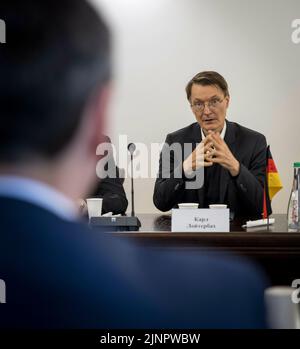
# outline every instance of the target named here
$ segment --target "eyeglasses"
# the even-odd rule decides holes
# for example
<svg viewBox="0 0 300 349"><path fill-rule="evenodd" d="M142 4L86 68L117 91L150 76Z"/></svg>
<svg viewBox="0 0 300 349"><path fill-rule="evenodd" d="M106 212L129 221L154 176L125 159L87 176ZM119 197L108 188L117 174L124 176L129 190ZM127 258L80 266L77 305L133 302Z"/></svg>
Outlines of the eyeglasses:
<svg viewBox="0 0 300 349"><path fill-rule="evenodd" d="M217 109L222 102L224 101L225 97L221 100L218 98L214 98L206 102L198 102L191 105L191 107L195 109L195 110L199 112L203 112L205 108L206 103L207 105L210 110L213 109Z"/></svg>

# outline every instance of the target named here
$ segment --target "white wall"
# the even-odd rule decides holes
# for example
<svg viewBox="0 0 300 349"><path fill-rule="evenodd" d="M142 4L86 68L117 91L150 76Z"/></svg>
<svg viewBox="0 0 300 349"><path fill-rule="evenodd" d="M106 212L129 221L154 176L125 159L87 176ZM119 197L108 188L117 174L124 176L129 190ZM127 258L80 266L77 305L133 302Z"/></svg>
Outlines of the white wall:
<svg viewBox="0 0 300 349"><path fill-rule="evenodd" d="M273 211L285 213L292 179L292 163L300 160L300 44L294 44L291 39L292 32L291 23L296 18L300 18L300 4L299 0L160 0L93 0L96 6L102 9L113 29L115 48L115 90L109 117L110 123L110 133L114 141L118 142L118 134L128 135L128 141L151 143L164 141L166 134L194 122L194 120L185 97L184 88L189 79L198 72L206 69L218 71L226 78L230 86L231 104L228 114L228 119L265 134L269 143L285 188L273 199ZM154 179L141 179L136 181L136 212L156 212L152 202ZM129 189L127 180L125 186Z"/></svg>

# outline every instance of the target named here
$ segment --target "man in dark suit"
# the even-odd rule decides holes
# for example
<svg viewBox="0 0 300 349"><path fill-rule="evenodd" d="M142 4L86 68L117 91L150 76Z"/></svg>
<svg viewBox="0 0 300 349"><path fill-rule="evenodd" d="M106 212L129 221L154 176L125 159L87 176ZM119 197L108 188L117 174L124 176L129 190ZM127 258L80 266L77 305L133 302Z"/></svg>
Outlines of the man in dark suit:
<svg viewBox="0 0 300 349"><path fill-rule="evenodd" d="M238 124L225 120L230 99L227 82L219 73L210 71L206 71L198 74L189 82L186 88L186 93L197 122L168 135L160 159L159 175L156 181L153 200L156 207L164 212L178 206L178 203L197 202L202 207L207 208L211 204L228 204L232 217L261 218L263 203L263 192L266 162L266 140L263 135ZM191 188L186 187L191 183L194 174L200 174L199 186ZM170 153L170 147L174 144L179 145L179 151ZM189 144L191 150L188 154L185 148Z"/></svg>
<svg viewBox="0 0 300 349"><path fill-rule="evenodd" d="M124 177L115 162L111 141L108 136L104 136L103 142L99 147L103 146L103 154L100 155L97 167L97 174L95 178L95 185L93 190L89 193L88 197L93 198L103 198L102 209L102 214L110 213L117 214L125 214L128 206L128 202L123 185L124 181ZM87 216L87 205L84 199L80 199L79 204L83 215Z"/></svg>
<svg viewBox="0 0 300 349"><path fill-rule="evenodd" d="M94 191L93 197L99 197L103 198L102 213L106 213L111 212L114 214L124 214L126 211L128 205L128 201L123 187L124 179L122 174L118 166L116 165L111 145L111 140L107 135L104 141L108 148L102 156L100 156L100 160L98 164L101 168L97 168L97 172L98 176L97 185ZM103 164L101 160L105 160ZM100 175L102 171L103 175Z"/></svg>
<svg viewBox="0 0 300 349"><path fill-rule="evenodd" d="M15 328L259 328L264 326L263 292L266 285L264 277L252 264L239 258L227 256L215 257L188 251L156 250L142 247L102 232L91 231L84 225L80 224L74 202L78 197L84 197L93 188L97 161L96 150L103 133L103 118L106 112L109 91L110 55L109 33L103 21L85 0L40 1L29 0L25 3L2 0L1 14L7 22L9 44L0 49L0 95L1 117L0 140L0 277L6 284L6 304L0 304L0 327Z"/></svg>

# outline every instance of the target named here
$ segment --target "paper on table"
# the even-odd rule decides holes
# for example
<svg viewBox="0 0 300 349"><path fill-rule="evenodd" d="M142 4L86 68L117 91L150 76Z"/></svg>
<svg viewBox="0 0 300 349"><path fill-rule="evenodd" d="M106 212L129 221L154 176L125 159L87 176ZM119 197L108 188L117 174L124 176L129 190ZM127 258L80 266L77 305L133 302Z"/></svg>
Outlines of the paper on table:
<svg viewBox="0 0 300 349"><path fill-rule="evenodd" d="M251 220L246 222L246 224L241 227L246 228L261 226L264 226L270 224L270 225L275 223L275 218L269 218L269 220L267 219L263 219L252 221Z"/></svg>
<svg viewBox="0 0 300 349"><path fill-rule="evenodd" d="M102 217L120 217L121 215L122 214L118 214L114 215L112 212L108 212L108 213L102 215Z"/></svg>

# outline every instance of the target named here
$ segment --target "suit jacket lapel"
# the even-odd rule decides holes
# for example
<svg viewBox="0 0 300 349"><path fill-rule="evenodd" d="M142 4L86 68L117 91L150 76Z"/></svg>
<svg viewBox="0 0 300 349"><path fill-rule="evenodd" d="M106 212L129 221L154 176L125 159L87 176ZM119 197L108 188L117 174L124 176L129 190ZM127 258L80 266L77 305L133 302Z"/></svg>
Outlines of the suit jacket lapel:
<svg viewBox="0 0 300 349"><path fill-rule="evenodd" d="M194 123L191 134L191 138L190 140L193 145L193 151L195 148L196 144L201 142L202 140L201 131L200 127L198 123Z"/></svg>

